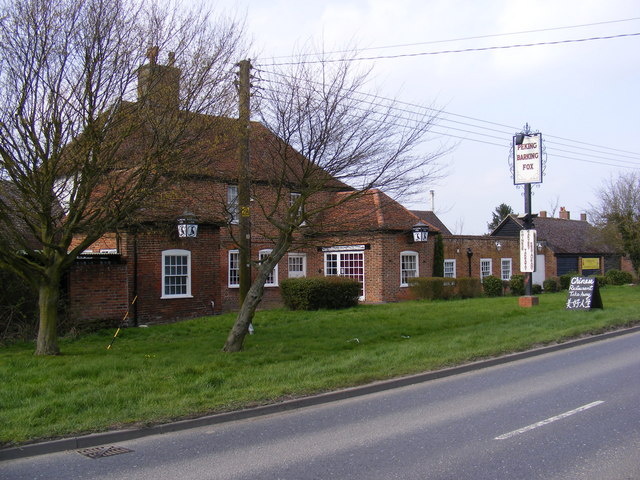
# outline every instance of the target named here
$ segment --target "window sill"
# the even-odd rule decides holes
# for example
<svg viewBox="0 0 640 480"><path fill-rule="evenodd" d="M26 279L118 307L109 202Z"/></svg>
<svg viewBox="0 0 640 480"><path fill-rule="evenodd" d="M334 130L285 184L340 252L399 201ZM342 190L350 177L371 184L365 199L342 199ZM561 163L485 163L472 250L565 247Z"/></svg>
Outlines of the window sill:
<svg viewBox="0 0 640 480"><path fill-rule="evenodd" d="M165 295L161 296L161 299L178 299L191 298L195 298L190 294L185 294L181 295Z"/></svg>

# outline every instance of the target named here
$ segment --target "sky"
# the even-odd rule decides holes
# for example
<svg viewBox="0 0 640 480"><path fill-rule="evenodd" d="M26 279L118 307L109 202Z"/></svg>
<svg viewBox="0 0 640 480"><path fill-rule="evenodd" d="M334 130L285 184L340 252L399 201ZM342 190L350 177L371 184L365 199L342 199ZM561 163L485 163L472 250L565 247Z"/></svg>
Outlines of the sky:
<svg viewBox="0 0 640 480"><path fill-rule="evenodd" d="M524 213L523 187L515 187L509 165L511 137L526 126L541 133L547 159L542 183L533 186L532 211L558 212L564 206L576 220L597 201L597 191L609 179L640 168L640 2L636 0L300 0L218 0L217 9L246 16L247 36L254 41L250 59L258 66L290 60L285 57L312 41L329 53L356 45L372 66L372 88L382 97L394 98L408 105L430 106L443 111L430 136L430 143L452 148L440 161L448 174L439 180L423 186L423 194L403 204L412 209L431 210L430 190L434 190L434 211L454 234L485 235L495 207L505 202L517 213ZM538 43L545 45L511 48L492 48ZM432 54L436 52L472 49L467 52ZM617 37L598 40L585 40L596 37Z"/></svg>

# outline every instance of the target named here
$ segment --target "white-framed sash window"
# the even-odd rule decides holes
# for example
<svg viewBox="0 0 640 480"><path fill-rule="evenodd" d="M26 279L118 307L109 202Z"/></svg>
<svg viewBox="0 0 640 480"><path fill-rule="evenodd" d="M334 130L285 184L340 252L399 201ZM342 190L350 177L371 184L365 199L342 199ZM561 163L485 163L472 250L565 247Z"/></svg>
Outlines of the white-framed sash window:
<svg viewBox="0 0 640 480"><path fill-rule="evenodd" d="M504 281L508 281L511 279L512 273L512 259L510 258L502 258L501 261L501 279Z"/></svg>
<svg viewBox="0 0 640 480"><path fill-rule="evenodd" d="M276 264L273 269L270 273L265 284L265 287L271 287L278 286L278 265ZM264 249L259 251L259 261L261 262L267 257L271 254L272 250L270 249Z"/></svg>
<svg viewBox="0 0 640 480"><path fill-rule="evenodd" d="M240 284L239 250L230 250L228 253L228 287L233 288L239 288Z"/></svg>
<svg viewBox="0 0 640 480"><path fill-rule="evenodd" d="M239 222L240 215L238 191L238 185L227 185L227 210L229 217L229 222L232 224L238 224Z"/></svg>
<svg viewBox="0 0 640 480"><path fill-rule="evenodd" d="M482 281L486 277L492 275L492 259L488 258L485 258L480 260L480 275Z"/></svg>
<svg viewBox="0 0 640 480"><path fill-rule="evenodd" d="M191 252L187 250L171 249L173 250L166 250L162 252L162 299L175 298L191 298Z"/></svg>
<svg viewBox="0 0 640 480"><path fill-rule="evenodd" d="M447 278L456 278L456 259L445 259L444 262L444 277Z"/></svg>
<svg viewBox="0 0 640 480"><path fill-rule="evenodd" d="M307 258L305 253L288 253L288 278L297 278L306 277L306 263Z"/></svg>
<svg viewBox="0 0 640 480"><path fill-rule="evenodd" d="M419 276L419 263L418 261L419 257L417 252L411 251L403 251L400 255L400 286L404 287L408 286L409 279L414 278Z"/></svg>

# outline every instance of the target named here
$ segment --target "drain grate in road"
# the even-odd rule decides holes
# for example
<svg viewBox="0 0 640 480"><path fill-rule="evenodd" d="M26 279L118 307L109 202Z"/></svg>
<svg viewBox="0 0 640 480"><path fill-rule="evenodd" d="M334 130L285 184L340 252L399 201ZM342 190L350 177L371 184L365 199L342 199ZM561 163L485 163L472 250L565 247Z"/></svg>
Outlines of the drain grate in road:
<svg viewBox="0 0 640 480"><path fill-rule="evenodd" d="M96 447L79 450L78 451L80 454L88 457L94 459L112 456L115 455L132 452L133 450L128 449L123 447L115 446L110 446L104 447Z"/></svg>

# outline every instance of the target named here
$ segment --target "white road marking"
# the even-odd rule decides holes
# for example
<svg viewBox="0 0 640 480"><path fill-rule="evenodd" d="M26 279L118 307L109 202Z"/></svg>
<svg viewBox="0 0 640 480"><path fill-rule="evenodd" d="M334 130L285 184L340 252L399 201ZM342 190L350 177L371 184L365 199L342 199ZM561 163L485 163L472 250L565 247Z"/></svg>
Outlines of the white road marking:
<svg viewBox="0 0 640 480"><path fill-rule="evenodd" d="M604 401L598 401L579 407L575 409L547 419L530 425L522 428L499 436L494 439L496 440L504 440L529 431L534 429L568 417L577 413L582 412L589 409L604 403Z"/></svg>

